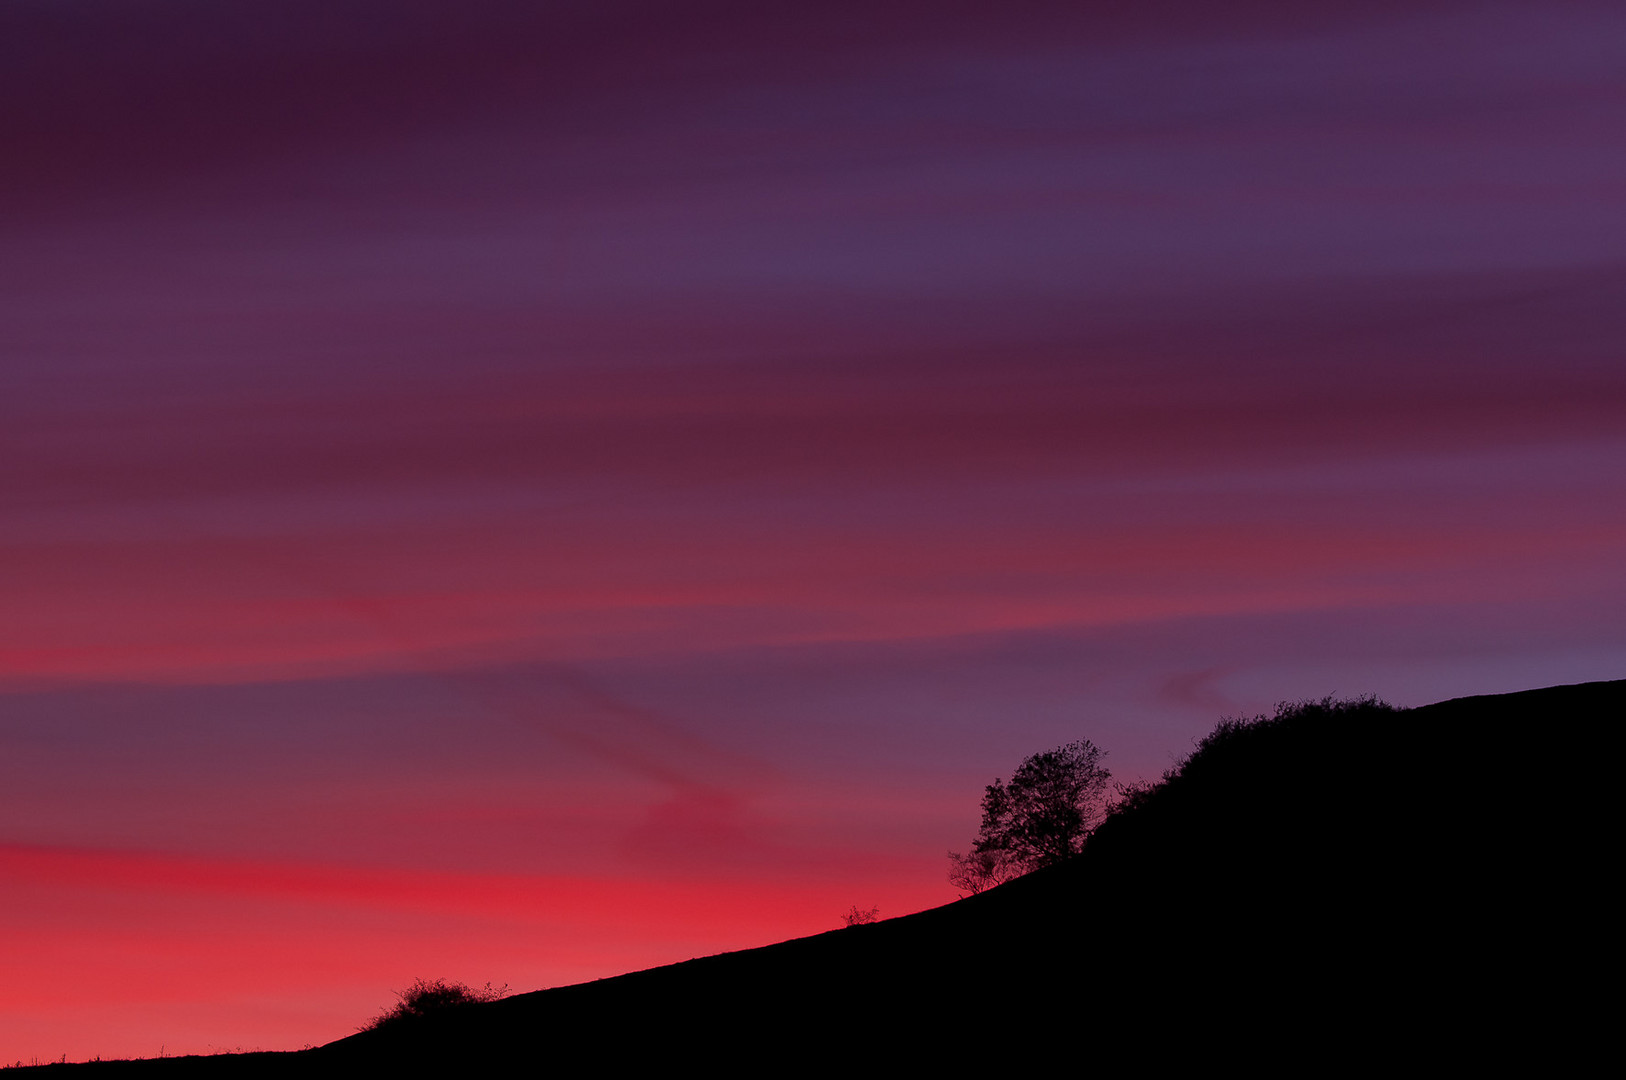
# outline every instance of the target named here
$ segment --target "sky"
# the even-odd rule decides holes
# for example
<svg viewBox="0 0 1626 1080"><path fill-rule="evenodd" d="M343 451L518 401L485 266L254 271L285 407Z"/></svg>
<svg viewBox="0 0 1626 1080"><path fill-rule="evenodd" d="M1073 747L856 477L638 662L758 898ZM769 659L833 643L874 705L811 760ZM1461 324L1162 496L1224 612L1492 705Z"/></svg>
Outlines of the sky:
<svg viewBox="0 0 1626 1080"><path fill-rule="evenodd" d="M0 1062L300 1047L348 1035L420 976L534 989L830 930L853 905L896 916L954 900L944 853L973 837L983 787L1032 752L1089 737L1121 780L1154 778L1218 720L1309 697L1375 694L1398 705L1626 675L1626 12L1616 3L1039 3L428 2L424 0L7 0L0 26ZM1530 734L1534 764L1557 772L1578 750Z"/></svg>

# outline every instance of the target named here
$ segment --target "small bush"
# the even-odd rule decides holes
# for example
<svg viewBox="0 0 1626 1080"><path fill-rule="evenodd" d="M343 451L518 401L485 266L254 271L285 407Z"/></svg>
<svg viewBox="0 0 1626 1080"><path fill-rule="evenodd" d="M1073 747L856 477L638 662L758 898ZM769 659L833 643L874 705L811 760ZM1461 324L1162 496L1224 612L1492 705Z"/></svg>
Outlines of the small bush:
<svg viewBox="0 0 1626 1080"><path fill-rule="evenodd" d="M845 926L850 927L878 922L879 912L879 906L868 909L861 909L855 905L848 912L842 916Z"/></svg>
<svg viewBox="0 0 1626 1080"><path fill-rule="evenodd" d="M473 988L463 984L439 979L431 981L419 979L411 987L397 993L398 1003L366 1025L362 1030L372 1030L421 1020L426 1017L474 1005L498 1000L510 993L508 985L494 988L489 982L482 988Z"/></svg>

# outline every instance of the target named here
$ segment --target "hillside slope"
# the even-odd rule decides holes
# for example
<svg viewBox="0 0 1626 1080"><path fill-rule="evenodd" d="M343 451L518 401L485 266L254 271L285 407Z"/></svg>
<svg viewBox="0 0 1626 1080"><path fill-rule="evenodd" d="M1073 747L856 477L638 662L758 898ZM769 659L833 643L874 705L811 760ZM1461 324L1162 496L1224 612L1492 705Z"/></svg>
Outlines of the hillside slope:
<svg viewBox="0 0 1626 1080"><path fill-rule="evenodd" d="M1221 725L1173 775L1101 828L1080 858L969 899L907 917L473 1007L423 1024L360 1034L304 1053L126 1064L217 1075L288 1075L313 1069L395 1068L412 1074L492 1068L532 1071L665 1068L687 1060L714 1072L974 1071L1062 1053L1091 1066L1194 1065L1223 1059L1284 1068L1396 1059L1424 1065L1540 1052L1548 1064L1587 1037L1591 1008L1561 977L1574 949L1585 948L1593 877L1569 857L1579 824L1558 801L1540 798L1531 750L1555 746L1595 754L1626 714L1626 680L1455 700L1408 711L1368 703L1312 705L1257 725Z"/></svg>

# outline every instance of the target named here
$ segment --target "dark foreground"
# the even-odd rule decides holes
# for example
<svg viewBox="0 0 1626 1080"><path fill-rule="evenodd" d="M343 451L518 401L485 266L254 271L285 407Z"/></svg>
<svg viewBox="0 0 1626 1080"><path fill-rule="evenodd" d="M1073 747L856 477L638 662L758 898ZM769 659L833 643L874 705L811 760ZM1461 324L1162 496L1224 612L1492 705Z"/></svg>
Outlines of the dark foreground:
<svg viewBox="0 0 1626 1080"><path fill-rule="evenodd" d="M1609 1028L1581 973L1605 958L1603 874L1609 870L1610 779L1602 773L1626 710L1626 680L1463 699L1403 712L1364 706L1318 710L1215 740L1158 790L1104 825L1079 859L954 904L900 919L460 1009L416 1024L360 1034L308 1051L44 1067L172 1076L297 1076L384 1070L419 1076L499 1069L528 1073L670 1070L689 1064L706 1073L971 1075L986 1070L1164 1069L1229 1064L1251 1069L1322 1072L1342 1065L1433 1070L1476 1065L1559 1067L1591 1050Z"/></svg>

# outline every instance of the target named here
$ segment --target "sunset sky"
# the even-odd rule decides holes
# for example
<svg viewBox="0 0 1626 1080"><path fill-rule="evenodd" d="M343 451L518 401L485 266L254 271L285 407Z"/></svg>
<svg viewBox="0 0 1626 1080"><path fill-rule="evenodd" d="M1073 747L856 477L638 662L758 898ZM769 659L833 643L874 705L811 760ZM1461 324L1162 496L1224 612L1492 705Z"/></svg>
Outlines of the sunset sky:
<svg viewBox="0 0 1626 1080"><path fill-rule="evenodd" d="M1626 11L1618 2L846 2L7 0L0 8L0 1061L301 1047L349 1034L419 976L535 989L833 929L854 904L894 916L954 900L944 855L975 833L981 788L1035 750L1090 737L1120 779L1155 777L1220 717L1268 711L1280 699L1374 693L1398 705L1626 675ZM1533 766L1558 773L1578 750L1529 733Z"/></svg>

